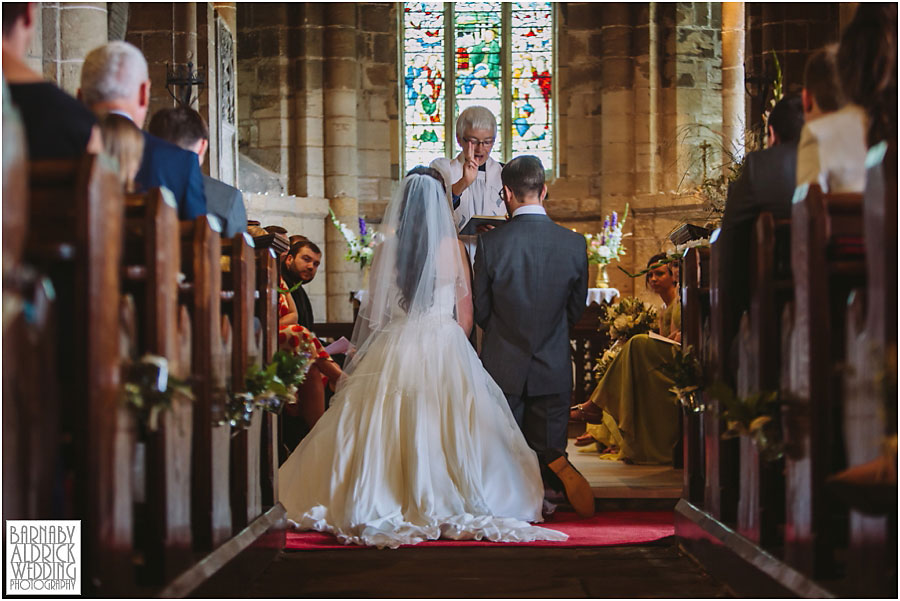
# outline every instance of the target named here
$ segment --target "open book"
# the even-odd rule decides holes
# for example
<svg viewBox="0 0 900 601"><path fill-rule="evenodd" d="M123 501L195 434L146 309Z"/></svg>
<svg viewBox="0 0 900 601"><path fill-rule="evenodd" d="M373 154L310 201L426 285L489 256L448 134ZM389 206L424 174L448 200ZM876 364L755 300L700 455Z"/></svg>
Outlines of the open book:
<svg viewBox="0 0 900 601"><path fill-rule="evenodd" d="M461 235L474 235L478 233L476 230L480 225L492 225L494 226L501 225L507 221L506 215L496 216L473 215L470 219L459 233Z"/></svg>
<svg viewBox="0 0 900 601"><path fill-rule="evenodd" d="M660 335L654 332L649 332L648 335L649 338L661 341L666 342L673 345L681 346L681 343Z"/></svg>

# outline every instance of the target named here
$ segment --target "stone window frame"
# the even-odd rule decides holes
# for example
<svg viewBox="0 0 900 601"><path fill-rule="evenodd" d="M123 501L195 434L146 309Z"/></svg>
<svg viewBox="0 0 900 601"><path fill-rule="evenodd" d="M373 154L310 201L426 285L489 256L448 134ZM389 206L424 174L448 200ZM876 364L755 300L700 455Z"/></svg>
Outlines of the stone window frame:
<svg viewBox="0 0 900 601"><path fill-rule="evenodd" d="M455 132L455 123L458 116L455 112L455 45L453 41L456 29L455 2L444 2L444 22L453 26L445 26L443 46L446 73L444 79L445 101L444 114L453 118L445 118L445 156L454 158L458 153ZM552 136L552 164L545 167L545 178L549 183L558 172L560 158L559 145L559 104L558 100L559 72L558 66L559 44L559 21L558 2L550 0L552 27L552 69L553 77L551 97L554 101L550 113ZM410 167L406 163L405 108L405 95L404 84L405 70L404 25L404 2L399 2L397 11L398 33L398 104L400 128L399 136L401 173L405 173ZM503 85L501 103L506 114L510 114L512 105L510 78L512 45L511 34L512 3L503 1L501 8L502 70L501 81ZM512 158L512 133L510 128L503 126L501 130L503 154L498 160L505 163Z"/></svg>

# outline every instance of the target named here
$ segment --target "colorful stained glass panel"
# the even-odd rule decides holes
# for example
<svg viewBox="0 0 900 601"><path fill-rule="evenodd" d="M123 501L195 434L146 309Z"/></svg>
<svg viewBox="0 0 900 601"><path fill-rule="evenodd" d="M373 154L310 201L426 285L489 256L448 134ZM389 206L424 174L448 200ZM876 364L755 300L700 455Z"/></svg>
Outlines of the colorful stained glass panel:
<svg viewBox="0 0 900 601"><path fill-rule="evenodd" d="M499 2L432 3L405 3L403 18L403 104L405 165L426 164L435 157L446 155L446 138L453 136L456 116L468 106L481 105L492 111L498 120L498 133L492 155L501 161L525 153L538 155L549 170L553 166L553 10L550 2L514 2L505 6ZM453 48L445 48L446 27L451 27ZM447 93L451 95L453 115L445 115ZM509 81L503 81L504 60L509 57ZM503 146L504 132L512 143L508 149ZM504 107L504 89L511 103ZM455 78L448 84L448 74Z"/></svg>
<svg viewBox="0 0 900 601"><path fill-rule="evenodd" d="M553 84L552 40L552 11L549 3L514 3L511 12L511 96L512 100L511 115L512 154L532 154L538 156L546 168L553 168L552 96Z"/></svg>

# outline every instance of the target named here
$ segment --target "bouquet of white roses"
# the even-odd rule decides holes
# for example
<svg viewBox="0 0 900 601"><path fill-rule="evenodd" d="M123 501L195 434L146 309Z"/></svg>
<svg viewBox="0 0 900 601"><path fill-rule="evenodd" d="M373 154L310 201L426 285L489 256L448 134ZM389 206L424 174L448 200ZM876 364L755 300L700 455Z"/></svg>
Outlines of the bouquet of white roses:
<svg viewBox="0 0 900 601"><path fill-rule="evenodd" d="M375 248L382 240L382 236L378 233L372 233L368 232L364 218L359 218L359 223L360 235L356 236L354 232L348 227L337 219L333 211L329 209L330 216L333 224L341 233L348 245L348 250L344 258L350 261L358 262L362 269L371 262Z"/></svg>
<svg viewBox="0 0 900 601"><path fill-rule="evenodd" d="M621 220L618 219L618 214L614 212L604 220L603 229L599 234L585 234L588 258L589 263L594 264L606 265L627 253L622 243L622 239L631 233L623 234L622 229L628 214L628 204Z"/></svg>
<svg viewBox="0 0 900 601"><path fill-rule="evenodd" d="M608 328L610 340L621 340L623 343L636 334L646 333L657 327L657 312L655 308L634 297L623 297L620 301L605 308L604 315L601 316L601 320Z"/></svg>
<svg viewBox="0 0 900 601"><path fill-rule="evenodd" d="M594 370L596 374L596 382L600 381L608 370L614 360L618 355L623 345L621 344L619 340L615 340L609 348L598 358L594 367Z"/></svg>

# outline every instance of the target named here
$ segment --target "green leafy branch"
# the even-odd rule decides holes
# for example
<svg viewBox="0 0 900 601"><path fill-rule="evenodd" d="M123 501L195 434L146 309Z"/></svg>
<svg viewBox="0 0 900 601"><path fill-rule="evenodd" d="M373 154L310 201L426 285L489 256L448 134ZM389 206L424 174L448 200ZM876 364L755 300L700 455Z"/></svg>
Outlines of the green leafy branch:
<svg viewBox="0 0 900 601"><path fill-rule="evenodd" d="M160 414L171 408L173 395L178 392L191 400L195 399L187 383L171 375L168 370L168 362L164 357L147 354L137 361L125 365L122 391L123 401L135 414L139 422L152 432L158 430Z"/></svg>
<svg viewBox="0 0 900 601"><path fill-rule="evenodd" d="M779 414L781 401L777 391L762 391L741 398L725 383L718 381L709 386L710 395L718 399L723 408L722 415L726 422L726 430L722 435L723 440L743 436L751 437L756 442L761 458L767 461L776 461L784 455L784 446L781 436L779 422L776 418Z"/></svg>

